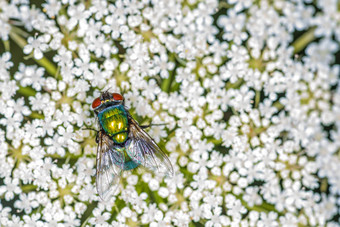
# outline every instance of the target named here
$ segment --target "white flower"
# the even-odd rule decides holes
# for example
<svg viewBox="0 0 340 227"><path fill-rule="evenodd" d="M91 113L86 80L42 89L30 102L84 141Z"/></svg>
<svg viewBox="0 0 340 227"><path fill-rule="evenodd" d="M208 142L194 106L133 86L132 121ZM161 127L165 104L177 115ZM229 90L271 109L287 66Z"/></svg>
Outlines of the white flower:
<svg viewBox="0 0 340 227"><path fill-rule="evenodd" d="M212 226L217 227L222 226L226 226L230 224L230 220L225 216L220 214L222 213L222 207L215 207L213 210L213 212L211 212L207 215L208 217L206 218L210 219L206 224L206 226Z"/></svg>
<svg viewBox="0 0 340 227"><path fill-rule="evenodd" d="M247 40L245 39L249 36L243 31L242 31L244 26L245 20L246 19L244 14L242 13L237 14L234 10L232 10L232 9L228 11L228 16L221 16L218 21L218 25L223 28L226 32L224 33L223 38L229 41L233 40L237 45L240 45L242 41Z"/></svg>
<svg viewBox="0 0 340 227"><path fill-rule="evenodd" d="M161 211L157 209L156 204L152 204L145 208L145 210L144 213L141 218L141 222L144 224L149 223L155 220L158 220L156 221L162 220L163 216L163 213Z"/></svg>
<svg viewBox="0 0 340 227"><path fill-rule="evenodd" d="M42 218L41 217L40 213L36 213L38 214L32 214L31 216L25 215L23 216L24 224L25 227L31 227L36 226L41 227L45 225L43 224L47 224L38 219Z"/></svg>
<svg viewBox="0 0 340 227"><path fill-rule="evenodd" d="M0 79L3 80L8 79L8 73L7 73L9 69L13 66L13 62L10 61L11 57L11 53L9 52L4 52L0 58Z"/></svg>
<svg viewBox="0 0 340 227"><path fill-rule="evenodd" d="M78 5L72 5L68 8L67 12L70 17L70 19L67 24L67 28L70 30L72 30L78 23L82 22L82 23L90 16L90 12L87 10L85 10L85 6L84 4L80 4Z"/></svg>
<svg viewBox="0 0 340 227"><path fill-rule="evenodd" d="M61 8L61 2L56 0L47 0L46 3L42 4L42 5L46 11L47 15L52 18L56 16Z"/></svg>
<svg viewBox="0 0 340 227"><path fill-rule="evenodd" d="M276 213L272 212L270 212L267 214L263 212L261 212L260 215L260 220L256 223L260 226L278 226L278 224L276 220L278 215Z"/></svg>
<svg viewBox="0 0 340 227"><path fill-rule="evenodd" d="M1 203L0 206L0 223L3 225L7 224L8 220L8 216L11 211L11 208L7 207L3 207Z"/></svg>
<svg viewBox="0 0 340 227"><path fill-rule="evenodd" d="M105 226L109 226L107 222L108 218L109 220L110 214L108 212L104 212L103 214L103 208L102 206L98 206L100 207L94 209L93 212L94 217L89 219L89 223L93 224L91 225Z"/></svg>
<svg viewBox="0 0 340 227"><path fill-rule="evenodd" d="M26 54L30 54L33 50L33 56L38 60L42 58L43 56L43 52L45 52L48 48L49 47L47 43L49 42L50 38L50 36L48 35L41 35L43 36L35 37L29 37L28 39L28 43L24 48L23 52Z"/></svg>
<svg viewBox="0 0 340 227"><path fill-rule="evenodd" d="M38 68L35 66L26 67L25 65L21 63L19 66L19 70L14 76L16 80L20 81L21 86L26 87L30 85L37 91L40 91L42 86L45 84L45 78L43 78L45 72L44 68Z"/></svg>
<svg viewBox="0 0 340 227"><path fill-rule="evenodd" d="M177 211L175 215L174 213L174 216L172 220L173 223L177 226L187 226L189 222L189 215L188 215L182 211L178 211L178 213Z"/></svg>
<svg viewBox="0 0 340 227"><path fill-rule="evenodd" d="M17 200L14 205L17 208L25 211L25 213L31 213L32 209L38 207L39 204L38 203L36 200L35 195L36 194L32 192L27 195L26 194L22 194L18 197L20 197L20 200Z"/></svg>
<svg viewBox="0 0 340 227"><path fill-rule="evenodd" d="M19 186L19 179L15 178L16 179L11 179L10 177L6 177L4 180L4 184L6 185L0 187L0 194L3 195L4 195L5 200L8 201L13 199L15 195L20 193L21 192L21 188Z"/></svg>
<svg viewBox="0 0 340 227"><path fill-rule="evenodd" d="M6 41L7 40L8 40L9 35L11 28L10 24L5 20L3 20L7 18L1 18L0 21L0 35L1 39Z"/></svg>

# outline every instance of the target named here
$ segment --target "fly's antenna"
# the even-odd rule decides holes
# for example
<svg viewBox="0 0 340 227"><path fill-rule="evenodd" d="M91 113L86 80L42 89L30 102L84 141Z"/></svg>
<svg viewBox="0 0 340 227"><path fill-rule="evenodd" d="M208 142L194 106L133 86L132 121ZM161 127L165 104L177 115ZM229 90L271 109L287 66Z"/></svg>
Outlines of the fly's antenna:
<svg viewBox="0 0 340 227"><path fill-rule="evenodd" d="M102 92L101 91L101 96L103 96L103 94L107 94L111 88L110 86L109 88L108 88Z"/></svg>
<svg viewBox="0 0 340 227"><path fill-rule="evenodd" d="M109 99L110 95L111 96L109 92L109 91L111 88L110 87L108 88L104 91L102 92L100 98L101 96L101 100L108 99Z"/></svg>

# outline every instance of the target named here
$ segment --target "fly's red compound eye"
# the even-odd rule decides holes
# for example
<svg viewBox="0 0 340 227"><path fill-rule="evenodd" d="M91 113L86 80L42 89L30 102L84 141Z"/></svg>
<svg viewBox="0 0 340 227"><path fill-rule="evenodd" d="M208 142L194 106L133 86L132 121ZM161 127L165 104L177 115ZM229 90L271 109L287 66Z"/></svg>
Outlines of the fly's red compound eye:
<svg viewBox="0 0 340 227"><path fill-rule="evenodd" d="M112 93L112 96L115 101L123 100L123 96L117 93Z"/></svg>
<svg viewBox="0 0 340 227"><path fill-rule="evenodd" d="M100 98L96 98L92 103L92 109L94 109L101 105L101 101Z"/></svg>

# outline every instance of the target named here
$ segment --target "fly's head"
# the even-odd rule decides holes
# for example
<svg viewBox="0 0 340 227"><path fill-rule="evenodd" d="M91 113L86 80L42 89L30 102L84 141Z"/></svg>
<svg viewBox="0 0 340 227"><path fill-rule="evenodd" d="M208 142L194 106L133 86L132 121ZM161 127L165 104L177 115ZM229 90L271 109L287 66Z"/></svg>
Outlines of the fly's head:
<svg viewBox="0 0 340 227"><path fill-rule="evenodd" d="M121 94L117 93L111 93L107 91L106 91L102 93L101 94L101 95L95 99L94 100L92 103L92 109L95 113L97 116L99 112L100 112L108 107L113 106L120 105L124 105L124 98Z"/></svg>

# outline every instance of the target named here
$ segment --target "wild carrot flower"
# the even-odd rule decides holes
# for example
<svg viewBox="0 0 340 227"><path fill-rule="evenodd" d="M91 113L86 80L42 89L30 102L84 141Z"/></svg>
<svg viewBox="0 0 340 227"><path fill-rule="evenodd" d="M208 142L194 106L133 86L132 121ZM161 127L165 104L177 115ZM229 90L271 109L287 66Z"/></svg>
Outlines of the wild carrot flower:
<svg viewBox="0 0 340 227"><path fill-rule="evenodd" d="M48 0L40 5L24 1L0 1L0 137L0 226L131 226L135 225L168 226L206 225L213 226L339 226L340 196L340 113L339 52L340 34L339 3L335 1L243 1L191 0L186 1L164 0L155 1L119 0L112 2L97 0L84 2L71 0ZM107 89L123 94L130 112L142 124L161 124L150 128L148 132L169 156L175 171L174 178L164 178L141 168L124 173L115 195L104 201L100 200L95 188L96 147L94 131L86 128L98 129L90 106L94 98Z"/></svg>

